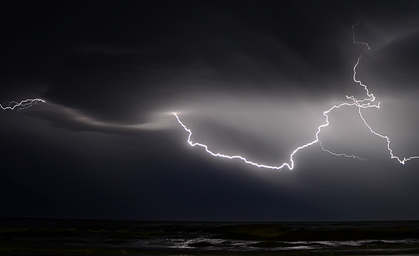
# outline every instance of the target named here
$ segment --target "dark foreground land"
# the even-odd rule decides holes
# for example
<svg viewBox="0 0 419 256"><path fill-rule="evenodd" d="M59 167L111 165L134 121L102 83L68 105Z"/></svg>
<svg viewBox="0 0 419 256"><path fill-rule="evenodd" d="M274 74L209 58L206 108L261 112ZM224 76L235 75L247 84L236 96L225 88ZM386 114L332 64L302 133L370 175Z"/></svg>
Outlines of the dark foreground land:
<svg viewBox="0 0 419 256"><path fill-rule="evenodd" d="M125 254L138 255L293 255L419 255L419 222L317 222L257 223L174 222L113 221L109 220L70 220L48 219L12 219L2 218L0 222L0 255L121 255Z"/></svg>

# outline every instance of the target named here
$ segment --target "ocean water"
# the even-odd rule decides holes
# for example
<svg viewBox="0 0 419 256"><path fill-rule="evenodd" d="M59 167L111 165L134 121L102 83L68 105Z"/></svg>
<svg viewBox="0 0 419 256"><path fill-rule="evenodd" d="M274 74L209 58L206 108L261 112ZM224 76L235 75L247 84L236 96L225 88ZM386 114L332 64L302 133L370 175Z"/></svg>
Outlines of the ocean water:
<svg viewBox="0 0 419 256"><path fill-rule="evenodd" d="M232 222L167 222L145 221L97 220L33 219L11 218L2 218L0 222L0 255L229 255L233 254L238 255L419 255L419 222L410 221L400 222L288 222L266 223L260 222L254 223Z"/></svg>

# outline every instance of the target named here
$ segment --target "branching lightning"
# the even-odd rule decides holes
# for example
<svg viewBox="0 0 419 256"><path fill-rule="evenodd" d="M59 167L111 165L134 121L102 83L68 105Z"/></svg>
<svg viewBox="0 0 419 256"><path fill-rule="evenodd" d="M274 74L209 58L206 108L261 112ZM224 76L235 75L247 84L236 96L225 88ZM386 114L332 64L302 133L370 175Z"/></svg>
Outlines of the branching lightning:
<svg viewBox="0 0 419 256"><path fill-rule="evenodd" d="M319 125L312 141L296 148L289 156L289 161L277 166L271 165L260 164L249 160L244 157L237 155L228 155L214 152L209 150L208 146L200 143L192 142L192 131L182 122L177 114L173 113L177 121L189 135L187 141L193 147L197 146L205 149L207 153L213 155L211 156L232 159L239 159L243 161L247 164L262 168L275 169L281 169L286 167L290 170L293 170L295 163L293 158L296 153L301 150L318 143L322 150L335 156L341 156L363 160L365 159L355 155L348 155L344 153L336 153L324 148L319 136L323 128L329 126L329 113L334 110L343 107L357 107L358 109L359 116L364 124L369 130L373 134L387 141L387 148L390 155L391 159L395 159L400 163L404 165L407 161L414 159L419 159L419 156L404 157L403 159L393 154L393 151L390 146L391 142L389 137L373 130L364 117L362 113L362 109L371 108L380 108L380 103L375 103L375 97L369 90L367 86L357 79L357 68L364 53L370 50L370 47L368 43L355 41L355 28L359 23L352 25L352 39L354 44L359 44L365 46L365 49L359 55L353 68L353 81L360 86L364 88L367 97L363 99L359 100L353 96L346 96L346 99L351 101L349 102L342 102L322 112L325 117L325 123ZM19 102L13 101L0 105L1 110L16 110L18 111L29 108L40 102L45 103L43 99L36 98L34 99L26 99Z"/></svg>
<svg viewBox="0 0 419 256"><path fill-rule="evenodd" d="M26 99L19 102L14 101L8 102L9 103L2 105L1 103L0 106L2 110L15 110L20 111L18 110L26 109L31 107L39 102L45 103L45 100L44 100L37 98L35 99Z"/></svg>
<svg viewBox="0 0 419 256"><path fill-rule="evenodd" d="M205 149L207 153L213 155L211 156L232 159L239 159L243 161L247 164L262 168L275 169L281 169L285 167L292 171L295 165L293 158L296 153L302 149L306 148L315 144L318 142L322 150L336 156L341 156L363 160L365 159L355 155L348 155L344 153L336 153L324 148L322 143L319 138L319 135L323 128L329 126L329 113L334 110L345 106L348 107L357 107L359 115L365 125L370 131L373 134L387 141L387 148L392 159L397 159L399 163L404 164L408 161L414 159L419 159L419 156L404 157L402 161L398 156L394 155L390 145L391 142L388 136L375 132L367 122L363 115L361 110L367 108L380 108L380 103L374 103L376 97L369 91L368 87L356 78L357 72L357 68L364 53L370 50L370 47L368 43L355 41L355 28L359 23L352 25L352 39L354 44L359 44L365 46L365 50L362 51L353 67L353 81L364 88L367 97L361 100L356 99L354 96L347 96L345 97L352 102L344 102L333 106L322 113L325 117L325 123L318 126L317 131L315 134L315 139L297 148L290 154L289 161L277 166L266 165L257 163L249 160L244 157L237 155L232 156L213 152L209 150L207 145L192 142L191 138L192 136L192 131L184 125L177 114L173 113L179 123L189 135L187 141L193 147L197 146Z"/></svg>

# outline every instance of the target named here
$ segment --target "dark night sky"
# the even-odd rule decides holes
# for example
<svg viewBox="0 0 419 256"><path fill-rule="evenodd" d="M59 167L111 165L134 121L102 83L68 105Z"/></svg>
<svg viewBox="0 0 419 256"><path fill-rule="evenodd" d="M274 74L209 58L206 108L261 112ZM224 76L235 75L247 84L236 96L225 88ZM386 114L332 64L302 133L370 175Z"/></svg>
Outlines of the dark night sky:
<svg viewBox="0 0 419 256"><path fill-rule="evenodd" d="M390 136L394 153L402 158L419 154L419 100L419 47L419 1L351 1L216 1L168 2L164 1L112 2L58 2L54 4L33 1L1 3L1 41L0 102L39 97L47 101L24 111L0 111L1 168L0 173L0 216L161 220L229 220L245 221L328 220L380 220L419 219L419 160L412 160L403 165L390 158L384 140L370 133L359 117L356 108L343 108L330 113L330 124L320 135L324 146L331 151L358 155L369 160L364 161L334 156L322 151L318 143L295 154L295 169L278 171L252 167L240 161L211 157L201 148L189 147L187 135L171 113L178 113L183 122L194 132L193 141L208 144L211 150L232 155L239 154L259 163L278 165L289 160L289 155L295 148L313 140L317 127L325 121L322 112L337 103L346 101L345 94L364 98L363 89L352 81L352 68L364 47L353 44L351 26L361 20L355 31L357 40L370 43L371 50L364 55L358 68L358 76L381 102L381 109L365 109L364 116L376 131Z"/></svg>

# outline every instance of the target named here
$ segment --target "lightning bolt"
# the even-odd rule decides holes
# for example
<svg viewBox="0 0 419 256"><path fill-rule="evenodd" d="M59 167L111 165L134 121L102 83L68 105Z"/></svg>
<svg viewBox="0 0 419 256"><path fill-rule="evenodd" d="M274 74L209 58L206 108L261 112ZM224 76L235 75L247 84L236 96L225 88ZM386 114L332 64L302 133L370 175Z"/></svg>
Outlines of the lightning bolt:
<svg viewBox="0 0 419 256"><path fill-rule="evenodd" d="M275 169L279 170L286 167L290 170L293 170L295 165L293 158L296 153L302 149L306 148L315 144L319 143L322 150L335 156L341 156L363 160L365 159L355 155L348 155L344 153L336 153L324 148L322 143L319 138L319 135L323 128L329 126L329 113L334 110L343 107L357 107L359 115L365 126L369 129L371 133L387 141L387 148L392 159L397 159L399 163L404 164L408 161L414 159L419 159L419 156L404 157L403 160L397 156L393 154L393 151L390 146L391 141L389 137L381 134L374 131L363 116L361 110L367 108L380 108L380 103L374 103L376 97L369 91L368 87L356 78L357 72L357 68L364 53L370 50L370 47L368 43L355 41L355 28L360 22L352 25L352 40L354 44L359 44L365 46L365 49L362 51L353 67L353 81L357 84L364 88L367 98L359 100L352 96L346 96L347 100L351 100L351 102L344 102L333 106L322 113L325 117L325 123L318 126L314 140L296 148L290 155L289 161L277 166L261 164L251 161L239 155L232 155L232 156L214 152L210 150L207 145L199 143L192 142L191 138L192 136L192 132L188 127L184 125L177 114L173 113L177 121L189 135L188 136L187 141L190 146L196 147L196 146L204 148L206 152L215 157L218 157L232 159L238 159L243 161L246 163L260 168Z"/></svg>
<svg viewBox="0 0 419 256"><path fill-rule="evenodd" d="M404 157L402 161L400 157L393 154L393 151L390 146L391 141L389 137L376 132L370 126L362 115L361 106L359 103L362 103L366 101L374 102L375 98L373 94L369 92L368 87L359 80L356 79L356 69L359 64L360 60L362 56L365 52L370 50L368 43L363 42L359 42L355 40L355 28L360 22L356 24L352 25L353 43L358 44L365 45L366 49L362 52L358 58L356 63L353 68L353 79L355 83L357 83L365 89L366 93L369 98L361 100L357 100L355 97L351 96L350 97L346 96L347 98L352 100L358 104L358 110L359 115L365 125L370 131L373 134L381 138L386 140L387 144L387 148L390 155L391 159L396 159L399 163L404 165L408 161L414 159L419 159L419 156ZM380 103L374 105L372 104L367 106L380 108Z"/></svg>
<svg viewBox="0 0 419 256"><path fill-rule="evenodd" d="M0 103L0 108L3 110L15 110L20 111L20 110L29 108L39 102L45 103L45 100L37 98L33 99L26 99L19 102L14 101L8 102L9 103L3 105L1 104Z"/></svg>

